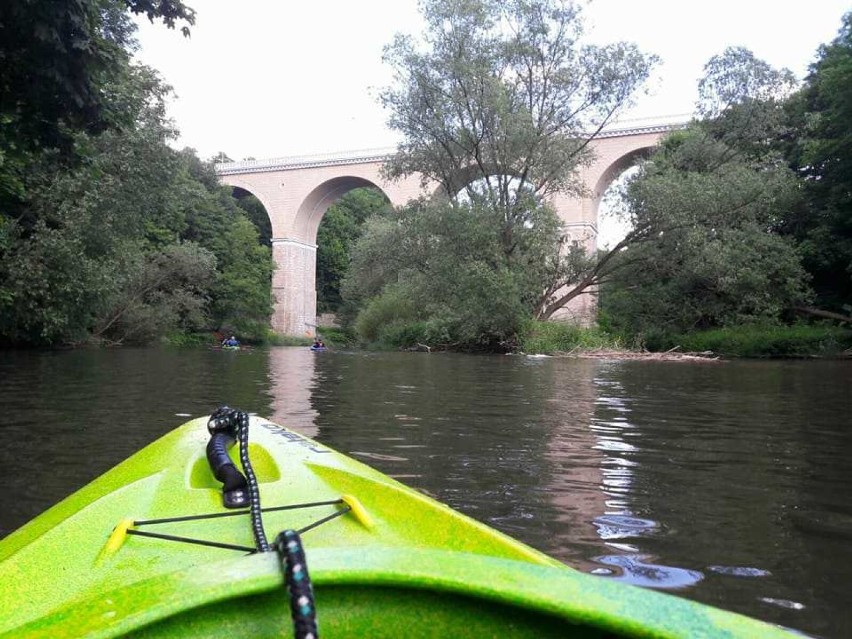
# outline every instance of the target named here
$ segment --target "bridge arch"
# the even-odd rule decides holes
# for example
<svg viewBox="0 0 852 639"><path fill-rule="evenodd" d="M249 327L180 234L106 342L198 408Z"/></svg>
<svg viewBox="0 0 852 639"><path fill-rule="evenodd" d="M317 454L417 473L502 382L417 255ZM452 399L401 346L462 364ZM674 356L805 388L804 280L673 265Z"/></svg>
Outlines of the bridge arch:
<svg viewBox="0 0 852 639"><path fill-rule="evenodd" d="M608 167L604 171L599 178L593 189L598 205L609 187L627 170L635 166L641 161L650 157L654 147L649 146L636 149L626 153L622 157L618 158Z"/></svg>
<svg viewBox="0 0 852 639"><path fill-rule="evenodd" d="M380 186L365 178L348 175L338 176L316 186L305 198L297 210L294 224L297 235L304 237L307 241L315 244L319 226L328 208L347 193L358 188L372 188L382 193L386 199L390 199Z"/></svg>
<svg viewBox="0 0 852 639"><path fill-rule="evenodd" d="M272 319L273 331L290 335L314 335L316 330L316 238L319 225L328 207L348 191L363 187L375 188L382 192L394 206L400 206L417 197L429 195L436 186L423 184L420 176L416 175L391 182L382 176L381 167L394 150L381 149L369 151L265 160L256 160L218 164L216 169L222 183L244 189L258 198L267 211L273 231L272 248L276 269L273 275L274 312ZM560 193L550 199L572 240L581 243L590 251L595 249L598 230L598 209L606 188L628 167L650 152L665 133L684 124L679 122L606 130L591 141L596 160L579 171L578 179L585 185L588 195L582 198ZM579 297L553 318L585 321L593 315L596 303L593 295Z"/></svg>
<svg viewBox="0 0 852 639"><path fill-rule="evenodd" d="M232 187L243 191L248 194L257 198L266 211L269 217L272 228L273 237L275 237L276 231L274 222L270 213L270 204L265 199L264 193L255 187L250 180L242 179L235 177L236 178L225 183Z"/></svg>

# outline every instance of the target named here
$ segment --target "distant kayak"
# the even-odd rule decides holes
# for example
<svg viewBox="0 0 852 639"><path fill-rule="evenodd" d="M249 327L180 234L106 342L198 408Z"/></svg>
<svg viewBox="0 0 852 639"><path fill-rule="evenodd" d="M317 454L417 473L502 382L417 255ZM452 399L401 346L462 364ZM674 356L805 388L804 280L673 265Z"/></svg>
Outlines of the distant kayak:
<svg viewBox="0 0 852 639"><path fill-rule="evenodd" d="M266 419L223 407L210 416L195 419L166 435L0 541L0 639L160 637L316 637L317 619L324 639L356 637L569 637L777 639L797 637L782 628L670 595L582 573L440 503L347 456Z"/></svg>
<svg viewBox="0 0 852 639"><path fill-rule="evenodd" d="M316 351L326 351L328 347L322 346L311 345L309 350Z"/></svg>

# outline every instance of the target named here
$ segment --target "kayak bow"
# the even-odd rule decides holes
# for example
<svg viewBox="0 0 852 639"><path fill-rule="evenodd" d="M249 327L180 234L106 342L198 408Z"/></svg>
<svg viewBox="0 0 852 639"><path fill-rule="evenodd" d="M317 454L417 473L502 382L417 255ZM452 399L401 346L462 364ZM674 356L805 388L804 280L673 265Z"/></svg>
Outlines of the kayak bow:
<svg viewBox="0 0 852 639"><path fill-rule="evenodd" d="M348 457L265 419L247 417L249 473L234 446L228 450L235 469L242 465L246 484L231 474L218 448L213 455L214 474L206 452L208 417L190 421L150 445L0 541L0 639L46 637L247 637L290 636L294 631L278 552L258 552L258 534L294 530L301 539L313 588L320 634L324 637L767 637L792 637L791 633L769 624L676 597L581 573ZM251 508L224 508L221 478L229 475L225 489L246 491ZM262 503L254 504L251 475Z"/></svg>

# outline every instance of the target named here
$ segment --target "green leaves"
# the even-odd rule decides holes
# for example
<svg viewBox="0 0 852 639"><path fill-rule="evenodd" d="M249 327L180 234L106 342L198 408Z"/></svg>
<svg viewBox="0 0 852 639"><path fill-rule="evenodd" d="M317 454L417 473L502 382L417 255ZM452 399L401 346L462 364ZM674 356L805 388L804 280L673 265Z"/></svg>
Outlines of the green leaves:
<svg viewBox="0 0 852 639"><path fill-rule="evenodd" d="M785 218L784 230L801 243L806 267L812 274L820 305L830 310L848 315L852 312L852 152L852 21L852 13L845 15L839 34L834 41L822 47L801 92L789 106L788 111L795 126L795 136L787 147L787 158L803 178L807 204Z"/></svg>
<svg viewBox="0 0 852 639"><path fill-rule="evenodd" d="M349 271L353 243L360 237L364 220L388 206L385 197L376 190L361 188L349 192L327 210L318 230L317 239L318 245L316 275L317 303L319 312L338 312L343 302L340 290L341 283Z"/></svg>
<svg viewBox="0 0 852 639"><path fill-rule="evenodd" d="M628 104L657 60L624 42L602 47L583 45L581 10L576 3L553 0L432 0L421 5L428 27L422 43L400 35L385 50L385 60L394 68L396 82L380 95L390 114L389 125L401 133L404 140L385 170L389 178L419 173L426 182L441 186L433 202L419 202L393 215L370 222L354 254L352 274L343 290L348 300L367 305L373 318L394 307L408 320L428 325L434 321L458 348L508 348L522 322L543 312L552 313L568 300L556 298L556 292L588 265L580 259L578 247L565 245L559 219L544 203L555 193L580 195L584 192L577 175L578 169L592 160L588 144L597 131ZM404 298L414 300L413 307L394 301ZM377 295L388 304L375 302Z"/></svg>
<svg viewBox="0 0 852 639"><path fill-rule="evenodd" d="M585 141L627 104L646 77L655 60L625 42L606 47L583 46L579 39L583 29L578 5L549 0L497 2L492 0L462 2L435 0L422 5L429 28L422 48L411 38L399 37L385 49L385 60L395 68L397 82L381 94L383 104L391 113L389 125L404 135L399 154L388 165L389 176L417 173L440 184L446 193L453 195L470 183L489 176L506 175L518 180L521 191L529 187L537 196L577 188L571 176L577 167L589 159ZM514 203L503 198L502 206L509 209Z"/></svg>
<svg viewBox="0 0 852 639"><path fill-rule="evenodd" d="M696 124L671 138L628 186L628 200L634 231L632 244L618 255L608 284L602 292L602 305L616 326L629 335L653 335L754 322L777 321L785 310L807 299L807 280L794 246L773 232L777 222L797 202L798 190L793 172L772 162L757 164L749 157L707 133L708 127L724 139L733 139L717 128L723 125L718 119L708 125Z"/></svg>
<svg viewBox="0 0 852 639"><path fill-rule="evenodd" d="M367 219L363 235L353 250L352 266L343 286L343 294L347 302L364 308L355 323L356 330L367 340L380 339L388 326L394 325L393 335L410 341L416 334L423 343L441 334L441 344L461 349L505 350L512 344L521 325L531 315L548 275L541 256L551 253L559 239L558 222L552 212L545 208L529 210L519 217L527 223L511 226L499 211L472 203L421 200L401 209ZM402 330L400 326L421 326L417 331ZM512 241L507 244L506 237L510 228Z"/></svg>

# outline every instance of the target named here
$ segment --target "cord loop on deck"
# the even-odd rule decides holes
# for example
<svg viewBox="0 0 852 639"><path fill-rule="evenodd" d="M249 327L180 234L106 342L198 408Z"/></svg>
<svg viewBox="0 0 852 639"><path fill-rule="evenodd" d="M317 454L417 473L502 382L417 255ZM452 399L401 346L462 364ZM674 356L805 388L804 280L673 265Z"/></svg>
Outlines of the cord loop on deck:
<svg viewBox="0 0 852 639"><path fill-rule="evenodd" d="M294 530L286 530L279 534L274 545L280 561L286 584L290 597L291 614L294 625L294 634L296 639L318 639L318 632L316 620L316 613L313 592L304 552L299 534Z"/></svg>

